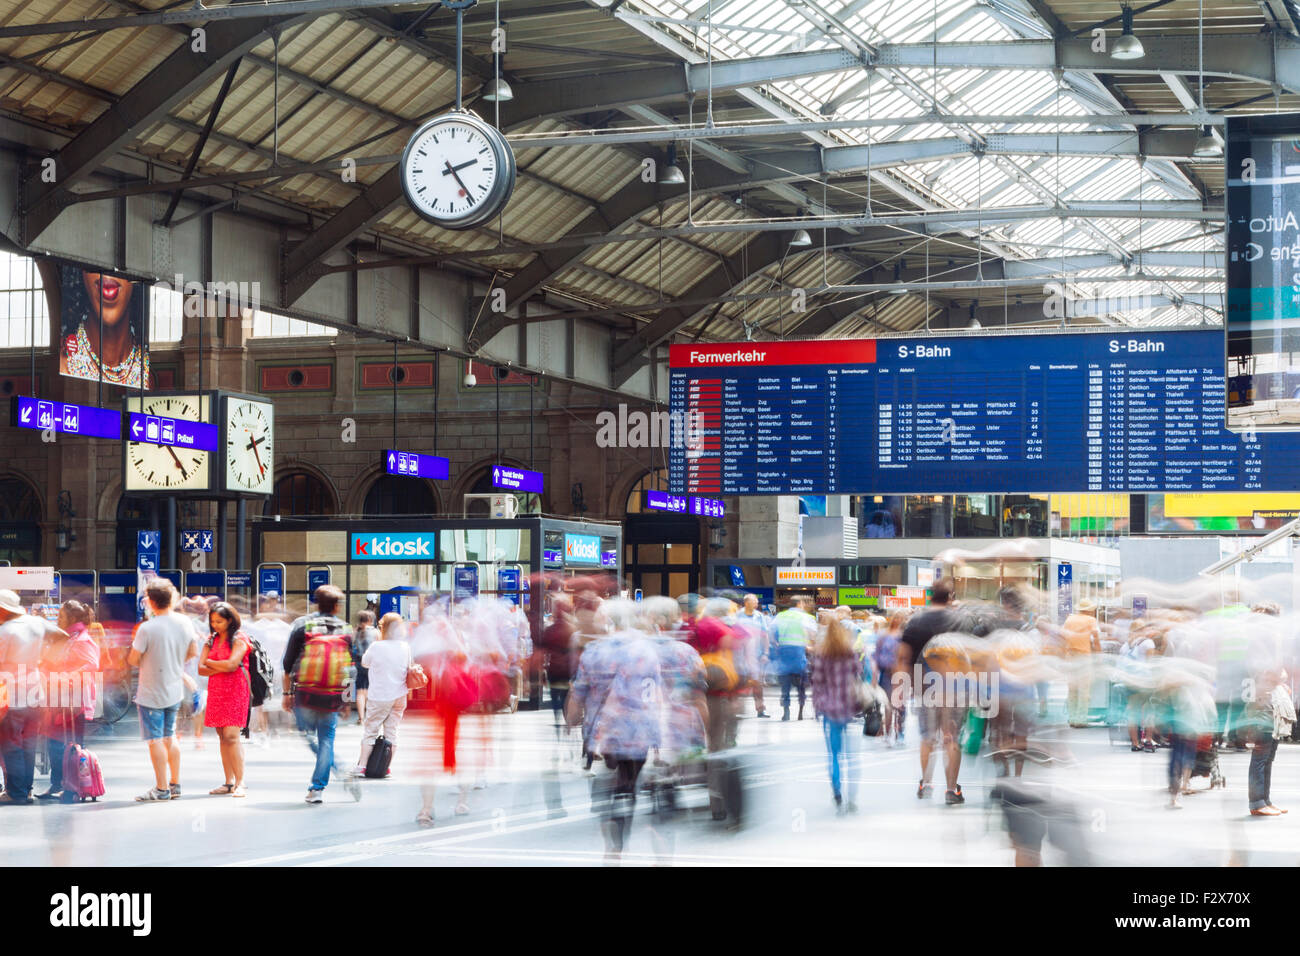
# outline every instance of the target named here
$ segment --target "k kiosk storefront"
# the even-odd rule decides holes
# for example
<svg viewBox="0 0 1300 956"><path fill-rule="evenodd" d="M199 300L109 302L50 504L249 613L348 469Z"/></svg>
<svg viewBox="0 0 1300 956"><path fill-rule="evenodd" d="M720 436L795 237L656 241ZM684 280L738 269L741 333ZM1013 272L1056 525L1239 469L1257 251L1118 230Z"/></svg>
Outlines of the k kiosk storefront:
<svg viewBox="0 0 1300 956"><path fill-rule="evenodd" d="M257 564L283 563L285 599L291 613L303 613L309 605L308 572L328 567L330 580L344 592L347 620L355 625L356 614L368 606L368 595L378 595L381 610L396 610L412 621L418 618L425 605L443 595L501 597L521 605L527 614L534 641L549 621L542 594L534 600L529 581L542 571L566 576L605 573L621 580L622 533L620 524L530 516L511 519L359 519L263 520L254 525L254 553ZM532 668L529 706L537 706L541 676Z"/></svg>

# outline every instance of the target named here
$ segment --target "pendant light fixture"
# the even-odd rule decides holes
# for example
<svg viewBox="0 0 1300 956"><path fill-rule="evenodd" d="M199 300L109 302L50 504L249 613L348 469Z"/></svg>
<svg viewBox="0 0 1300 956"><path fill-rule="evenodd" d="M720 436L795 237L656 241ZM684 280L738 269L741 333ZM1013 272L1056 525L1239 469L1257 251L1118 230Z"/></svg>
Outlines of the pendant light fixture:
<svg viewBox="0 0 1300 956"><path fill-rule="evenodd" d="M1112 59L1121 60L1139 59L1145 56L1145 51L1140 41L1133 33L1133 11L1129 6L1124 5L1121 12L1122 30L1121 36L1117 39L1112 47L1111 54Z"/></svg>
<svg viewBox="0 0 1300 956"><path fill-rule="evenodd" d="M659 179L660 183L670 185L680 185L685 184L686 180L684 175L677 163L676 145L673 143L668 146L667 163L663 176Z"/></svg>

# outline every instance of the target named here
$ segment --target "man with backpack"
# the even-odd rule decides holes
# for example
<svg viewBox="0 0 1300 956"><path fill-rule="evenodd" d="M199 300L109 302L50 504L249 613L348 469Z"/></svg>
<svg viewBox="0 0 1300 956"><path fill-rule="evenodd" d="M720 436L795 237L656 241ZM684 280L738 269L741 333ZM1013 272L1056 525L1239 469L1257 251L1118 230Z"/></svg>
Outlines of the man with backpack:
<svg viewBox="0 0 1300 956"><path fill-rule="evenodd" d="M283 659L283 710L293 710L299 728L316 754L316 762L306 803L321 804L331 768L335 766L334 741L339 713L344 703L344 693L355 668L352 629L335 614L343 601L343 593L334 585L322 585L314 594L317 612L295 621ZM349 779L341 764L337 769L354 800L360 800L360 785Z"/></svg>

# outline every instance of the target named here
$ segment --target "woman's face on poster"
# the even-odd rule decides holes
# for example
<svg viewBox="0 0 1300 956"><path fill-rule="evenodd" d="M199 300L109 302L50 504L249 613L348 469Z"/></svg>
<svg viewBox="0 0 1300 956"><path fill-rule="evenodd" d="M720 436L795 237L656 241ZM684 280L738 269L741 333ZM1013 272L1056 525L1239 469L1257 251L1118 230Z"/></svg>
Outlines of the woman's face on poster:
<svg viewBox="0 0 1300 956"><path fill-rule="evenodd" d="M90 303L92 318L97 321L101 318L105 326L113 326L126 319L134 288L134 283L117 277L91 272L83 272L83 280Z"/></svg>

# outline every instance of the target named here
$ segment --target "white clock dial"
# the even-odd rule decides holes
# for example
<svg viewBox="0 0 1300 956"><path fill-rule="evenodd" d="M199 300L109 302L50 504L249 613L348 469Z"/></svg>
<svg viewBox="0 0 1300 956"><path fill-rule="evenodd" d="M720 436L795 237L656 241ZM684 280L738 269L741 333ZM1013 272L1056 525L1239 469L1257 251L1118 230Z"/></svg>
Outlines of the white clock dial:
<svg viewBox="0 0 1300 956"><path fill-rule="evenodd" d="M412 209L424 218L449 228L467 228L489 219L503 208L513 188L515 170L513 153L502 135L471 112L448 113L432 120L413 135L403 155L401 167L403 186Z"/></svg>
<svg viewBox="0 0 1300 956"><path fill-rule="evenodd" d="M125 445L127 490L180 491L210 491L210 453L168 445L127 441ZM128 411L141 411L145 414L190 421L209 421L210 417L207 398L195 395L147 396L141 405L140 397L128 397L127 402Z"/></svg>
<svg viewBox="0 0 1300 956"><path fill-rule="evenodd" d="M270 494L273 489L274 466L273 461L274 428L273 407L270 403L256 402L232 397L226 400L226 490Z"/></svg>

